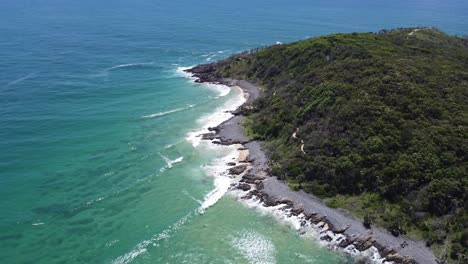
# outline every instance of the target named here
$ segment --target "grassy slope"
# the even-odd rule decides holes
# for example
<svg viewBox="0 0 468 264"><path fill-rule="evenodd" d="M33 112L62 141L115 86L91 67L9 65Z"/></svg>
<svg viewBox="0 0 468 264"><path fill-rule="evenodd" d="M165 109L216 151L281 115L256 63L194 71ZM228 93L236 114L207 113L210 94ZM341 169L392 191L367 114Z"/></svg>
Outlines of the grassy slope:
<svg viewBox="0 0 468 264"><path fill-rule="evenodd" d="M278 176L287 179L293 188L302 188L326 199L330 205L349 209L368 221L385 227L394 232L425 238L441 254L446 254L450 261L457 259L457 254L468 254L468 232L464 231L468 222L467 130L468 116L468 41L431 29L401 29L376 33L335 34L282 45L277 45L250 53L235 55L224 62L217 72L219 76L260 81L264 90L264 96L255 102L255 110L247 112L249 133L263 139L273 162L273 171ZM300 141L291 137L296 128L300 128L297 136L304 140L306 156L300 150Z"/></svg>

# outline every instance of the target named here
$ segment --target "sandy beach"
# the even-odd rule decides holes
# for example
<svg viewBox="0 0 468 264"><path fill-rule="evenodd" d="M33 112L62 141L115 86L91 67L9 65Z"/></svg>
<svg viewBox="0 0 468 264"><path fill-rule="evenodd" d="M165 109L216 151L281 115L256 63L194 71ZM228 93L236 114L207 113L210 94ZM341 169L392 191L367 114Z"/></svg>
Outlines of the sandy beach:
<svg viewBox="0 0 468 264"><path fill-rule="evenodd" d="M262 148L261 142L250 139L245 135L242 123L245 118L239 110L233 111L235 115L215 128L211 128L212 133L203 135L203 139L212 140L213 144L230 145L236 145L239 151L239 158L237 163L233 165L232 173L237 175L239 182L233 185L231 189L245 192L241 199L250 200L256 200L266 207L278 207L289 217L296 217L302 226L312 226L318 230L319 239L333 249L358 255L362 252L366 255L375 252L374 256L367 259L371 263L405 263L438 264L437 260L430 248L426 247L424 241L416 241L404 236L396 237L384 229L373 227L366 229L361 220L342 209L334 209L327 207L323 201L311 194L300 191L291 191L286 182L281 181L272 175L268 165L269 160ZM197 82L212 82L241 88L247 101L240 108L250 106L254 100L260 96L260 89L256 84L243 80L217 79L198 66L189 70L198 78Z"/></svg>

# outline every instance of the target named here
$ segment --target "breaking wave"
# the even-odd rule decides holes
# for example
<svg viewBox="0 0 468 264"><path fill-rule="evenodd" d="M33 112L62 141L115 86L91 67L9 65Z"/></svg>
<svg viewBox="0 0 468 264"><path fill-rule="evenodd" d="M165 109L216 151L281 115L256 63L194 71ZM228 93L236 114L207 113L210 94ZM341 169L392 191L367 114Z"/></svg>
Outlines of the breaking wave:
<svg viewBox="0 0 468 264"><path fill-rule="evenodd" d="M141 118L145 119L150 118L154 118L164 116L169 114L178 112L182 111L187 110L197 105L193 104L190 104L186 106L188 107L183 108L179 108L162 112L160 112L152 114L141 116Z"/></svg>
<svg viewBox="0 0 468 264"><path fill-rule="evenodd" d="M122 64L111 67L106 69L106 71L110 71L124 68L139 67L148 67L154 65L154 62L149 62L145 63L136 63Z"/></svg>
<svg viewBox="0 0 468 264"><path fill-rule="evenodd" d="M179 163L183 161L183 157L179 157L173 160L170 159L161 154L159 155L165 160L166 164L167 165L160 169L160 171L161 173L168 169L172 168L174 164Z"/></svg>
<svg viewBox="0 0 468 264"><path fill-rule="evenodd" d="M162 240L169 239L173 232L174 232L180 228L190 219L193 214L189 213L160 233L154 236L147 240L145 240L136 245L134 249L127 253L115 259L111 264L125 264L129 263L134 259L147 251L147 247L150 245L157 247L159 246L159 242Z"/></svg>

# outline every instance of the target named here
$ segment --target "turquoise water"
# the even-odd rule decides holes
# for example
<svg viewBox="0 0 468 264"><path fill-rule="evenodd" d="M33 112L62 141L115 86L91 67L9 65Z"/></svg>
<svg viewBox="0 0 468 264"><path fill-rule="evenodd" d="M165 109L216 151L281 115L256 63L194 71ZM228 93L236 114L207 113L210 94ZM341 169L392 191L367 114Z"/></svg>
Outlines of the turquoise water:
<svg viewBox="0 0 468 264"><path fill-rule="evenodd" d="M468 4L464 1L340 1L197 1L160 1L140 0L130 1L2 0L0 4L0 196L0 263L352 263L352 259L325 249L314 240L298 236L297 232L272 216L247 207L229 195L220 198L226 182L212 176L223 170L223 163L236 155L232 148L220 148L198 143L193 136L202 128L224 117L212 114L232 108L240 102L240 91L195 84L180 72L180 68L216 60L246 49L279 41L284 42L335 32L372 31L403 26L434 25L449 33L461 35L468 33ZM202 215L198 211L212 204Z"/></svg>

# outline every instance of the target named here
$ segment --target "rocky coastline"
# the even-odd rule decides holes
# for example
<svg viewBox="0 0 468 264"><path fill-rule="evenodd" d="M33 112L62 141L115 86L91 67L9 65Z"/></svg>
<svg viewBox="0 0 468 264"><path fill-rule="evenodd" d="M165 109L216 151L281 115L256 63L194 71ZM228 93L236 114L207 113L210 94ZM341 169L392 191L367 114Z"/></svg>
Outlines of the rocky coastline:
<svg viewBox="0 0 468 264"><path fill-rule="evenodd" d="M258 200L264 207L279 207L290 217L297 217L300 221L302 226L312 226L319 230L319 238L328 244L331 248L356 253L372 250L379 255L372 260L368 259L358 263L376 263L404 263L435 264L440 263L430 249L426 247L424 242L415 240L402 236L395 237L389 232L377 227L364 227L362 220L354 217L344 210L328 208L319 198L302 191L297 192L290 190L287 184L273 176L268 165L269 161L259 142L249 138L244 133L242 123L246 117L242 116L242 111L251 109L253 101L260 96L260 87L253 82L221 78L216 76L216 68L224 62L219 61L214 63L196 66L185 71L196 77L196 82L221 84L229 86L236 86L242 89L246 98L246 102L231 114L235 115L218 126L209 129L210 133L201 135L202 139L211 141L215 144L226 145L239 145L238 150L249 150L246 159L230 164L229 174L240 177L240 182L233 184L232 188L245 192L241 199L251 199Z"/></svg>

